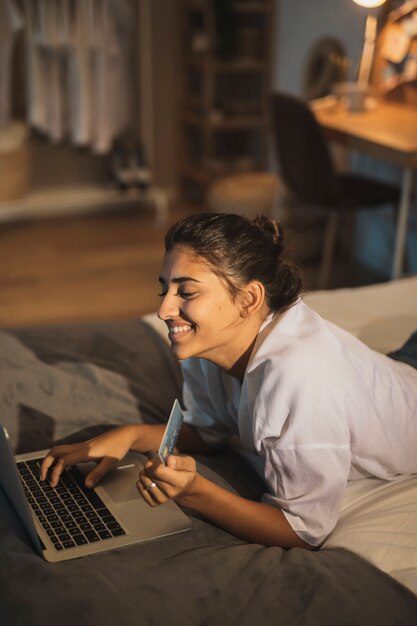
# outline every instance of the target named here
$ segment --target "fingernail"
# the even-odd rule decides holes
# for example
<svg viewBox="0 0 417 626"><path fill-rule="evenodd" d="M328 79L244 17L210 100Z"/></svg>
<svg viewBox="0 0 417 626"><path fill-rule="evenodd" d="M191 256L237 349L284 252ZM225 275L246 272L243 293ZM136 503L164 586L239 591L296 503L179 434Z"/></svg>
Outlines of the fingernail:
<svg viewBox="0 0 417 626"><path fill-rule="evenodd" d="M176 467L177 461L175 457L176 456L170 456L170 463L169 463L172 468Z"/></svg>
<svg viewBox="0 0 417 626"><path fill-rule="evenodd" d="M85 482L86 487L90 488L94 487L94 480L90 479L87 479Z"/></svg>

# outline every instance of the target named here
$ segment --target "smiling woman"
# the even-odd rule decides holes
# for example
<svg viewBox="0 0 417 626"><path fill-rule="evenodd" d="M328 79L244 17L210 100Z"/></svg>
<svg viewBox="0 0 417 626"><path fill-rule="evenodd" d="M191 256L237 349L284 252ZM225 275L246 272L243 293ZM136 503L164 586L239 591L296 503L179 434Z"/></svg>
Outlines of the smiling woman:
<svg viewBox="0 0 417 626"><path fill-rule="evenodd" d="M201 475L192 456L170 455L166 465L151 460L140 474L137 487L144 500L153 508L171 499L192 509L233 534L251 542L287 547L319 548L335 527L348 481L372 476L388 481L417 472L417 373L412 356L417 353L417 335L391 357L373 351L353 336L320 317L300 297L301 281L297 270L286 259L281 225L264 215L251 220L236 214L203 213L185 218L173 226L166 235L164 259L160 279L162 289L159 316L168 326L172 352L181 362L184 381L185 418L177 444L183 453L215 452L219 447L233 445L250 459L266 483L266 492L259 503L233 494ZM42 478L51 466L55 485L64 466L83 460L99 460L98 466L86 477L89 484L97 482L109 468L108 459L121 459L130 448L143 452L158 449L164 425L126 425L86 443L53 448L42 464Z"/></svg>

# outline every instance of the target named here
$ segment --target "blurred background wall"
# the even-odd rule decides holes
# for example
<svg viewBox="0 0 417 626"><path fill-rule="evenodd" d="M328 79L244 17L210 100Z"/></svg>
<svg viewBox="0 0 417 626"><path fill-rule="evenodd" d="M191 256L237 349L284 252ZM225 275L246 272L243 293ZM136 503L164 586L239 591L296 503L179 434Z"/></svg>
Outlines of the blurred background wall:
<svg viewBox="0 0 417 626"><path fill-rule="evenodd" d="M343 46L350 62L348 70L348 80L355 80L362 50L366 16L366 10L350 0L279 0L279 9L276 13L274 59L272 85L274 89L278 89L302 96L305 72L310 52L319 39L330 37L338 39ZM356 254L361 264L385 278L389 278L394 240L394 229L389 209L379 211L363 212L358 216L356 228L358 244ZM362 154L351 155L351 165L366 174L371 174L377 177L399 183L402 173L400 169ZM415 201L410 213L408 231L407 262L408 271L417 271L417 209ZM386 10L402 2L388 2L381 12L380 20Z"/></svg>

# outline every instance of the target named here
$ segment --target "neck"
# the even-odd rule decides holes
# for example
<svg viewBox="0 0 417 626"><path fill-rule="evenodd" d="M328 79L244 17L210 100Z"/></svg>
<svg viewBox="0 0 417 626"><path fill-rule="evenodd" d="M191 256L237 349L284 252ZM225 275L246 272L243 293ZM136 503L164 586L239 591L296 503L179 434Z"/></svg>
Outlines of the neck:
<svg viewBox="0 0 417 626"><path fill-rule="evenodd" d="M240 337L244 340L240 344L239 349L229 365L223 368L229 375L240 380L242 383L248 363L252 353L261 327L270 312L266 307L265 307L256 318L249 318L247 321L248 325L245 332L241 332Z"/></svg>
<svg viewBox="0 0 417 626"><path fill-rule="evenodd" d="M257 336L257 332L255 336L252 340L248 346L238 358L230 368L225 370L229 375L240 380L241 383L244 377L247 366L255 344Z"/></svg>

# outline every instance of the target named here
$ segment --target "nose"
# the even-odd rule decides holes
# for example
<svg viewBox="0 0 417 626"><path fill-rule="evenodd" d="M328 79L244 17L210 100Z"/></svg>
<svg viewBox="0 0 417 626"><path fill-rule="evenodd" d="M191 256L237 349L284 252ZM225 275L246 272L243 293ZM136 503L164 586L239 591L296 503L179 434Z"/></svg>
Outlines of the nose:
<svg viewBox="0 0 417 626"><path fill-rule="evenodd" d="M178 317L179 313L179 308L174 295L167 292L163 297L160 304L157 314L160 319L164 321L174 317Z"/></svg>

